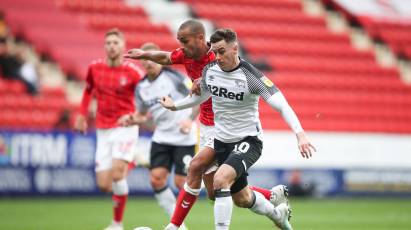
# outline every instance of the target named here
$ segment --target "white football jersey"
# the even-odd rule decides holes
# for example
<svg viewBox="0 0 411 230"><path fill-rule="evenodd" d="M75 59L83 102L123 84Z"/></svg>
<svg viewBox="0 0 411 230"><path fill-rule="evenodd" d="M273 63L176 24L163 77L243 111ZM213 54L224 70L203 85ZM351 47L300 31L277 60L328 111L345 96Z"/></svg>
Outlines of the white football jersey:
<svg viewBox="0 0 411 230"><path fill-rule="evenodd" d="M238 67L231 71L227 72L222 70L215 61L209 64L203 69L203 73L201 85L202 92L211 94L213 110L215 115L214 119L215 125L215 135L218 140L228 143L235 142L240 140L247 136L256 136L262 134L262 131L258 108L259 97L261 96L266 100L279 90L267 77L266 77L251 64L241 59Z"/></svg>
<svg viewBox="0 0 411 230"><path fill-rule="evenodd" d="M147 112L151 113L154 122L156 126L152 139L155 143L183 146L195 145L197 141L197 127L194 121L189 134L184 134L180 132L180 122L186 119L189 119L193 109L186 109L178 111L170 111L161 106L159 99L164 96L169 96L174 100L178 100L187 96L189 92L188 86L192 85L190 80L177 72L164 67L159 76L154 81L150 81L146 76L137 86L135 93L137 109L141 112Z"/></svg>

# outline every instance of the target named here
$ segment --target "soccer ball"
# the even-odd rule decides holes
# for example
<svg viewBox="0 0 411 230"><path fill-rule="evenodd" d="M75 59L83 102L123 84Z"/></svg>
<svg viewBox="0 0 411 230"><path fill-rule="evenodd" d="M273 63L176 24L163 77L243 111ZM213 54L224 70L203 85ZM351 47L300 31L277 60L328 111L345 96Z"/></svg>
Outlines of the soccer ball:
<svg viewBox="0 0 411 230"><path fill-rule="evenodd" d="M149 227L138 227L133 230L153 230Z"/></svg>

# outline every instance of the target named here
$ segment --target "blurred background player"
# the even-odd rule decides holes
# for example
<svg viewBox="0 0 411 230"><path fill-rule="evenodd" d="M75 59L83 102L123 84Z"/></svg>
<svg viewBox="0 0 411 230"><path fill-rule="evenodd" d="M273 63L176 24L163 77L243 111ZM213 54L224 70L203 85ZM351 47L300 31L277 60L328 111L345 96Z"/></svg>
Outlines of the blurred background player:
<svg viewBox="0 0 411 230"><path fill-rule="evenodd" d="M247 179L249 168L260 158L263 145L261 139L262 129L258 111L259 96L262 96L270 106L280 112L283 118L296 135L301 155L305 158L310 158L315 149L308 140L296 115L277 87L251 64L239 58L238 53L238 46L236 33L229 29L219 29L210 37L212 48L216 55L216 61L209 64L204 68L201 84L202 94L198 96L187 97L175 103L168 97L164 97L162 101L163 106L172 110L184 109L201 103L211 97L213 101L213 110L216 115L215 141L214 145L218 161L220 166L214 176L214 191L216 199L214 206L215 230L228 230L230 225L233 202L239 207L248 208L258 214L267 216L281 229L291 230L292 228L288 221L290 214L288 203L282 203L276 207L264 198L262 194L249 189Z"/></svg>
<svg viewBox="0 0 411 230"><path fill-rule="evenodd" d="M175 210L172 217L171 222L166 228L170 230L177 229L181 225L201 191L201 184L202 178L207 189L208 195L210 199L214 200L213 183L213 176L216 169L215 163L214 138L214 114L212 110L211 98L200 105L200 152L196 154L190 163L188 170L187 180L183 190L181 188L177 201ZM206 40L205 30L203 24L196 20L188 20L180 25L177 34L177 39L182 47L171 52L159 51L146 51L139 49L133 49L129 50L125 57L135 59L142 59L149 60L164 65L183 64L189 77L194 81L200 78L204 67L215 59L215 54L211 50ZM252 187L252 189L262 193L266 199L271 201L276 204L283 202L286 198L287 193L286 188L282 185L274 187L270 190L257 187Z"/></svg>
<svg viewBox="0 0 411 230"><path fill-rule="evenodd" d="M81 104L80 113L76 119L74 129L82 133L86 133L88 125L86 118L88 112L88 108L93 94L97 100L96 131L97 139L96 158L96 164L95 168L96 174L97 184L101 191L109 193L113 192L113 219L111 225L106 228L106 230L122 230L122 219L128 195L128 186L126 178L128 169L128 165L132 160L136 149L138 133L138 126L122 127L118 126L117 121L120 117L126 114L131 114L135 111L134 96L134 91L137 84L141 78L142 72L137 66L130 62L124 61L122 55L125 49L125 39L123 33L115 28L105 33L105 42L104 46L106 54L106 59L94 61L89 67L86 80L87 84L83 96Z"/></svg>
<svg viewBox="0 0 411 230"><path fill-rule="evenodd" d="M197 127L195 121L199 111L198 106L191 109L181 110L178 112L172 112L162 107L159 101L160 98L167 95L175 99L182 99L188 95L191 82L188 78L173 70L166 68L159 64L148 60L141 60L142 65L146 71L146 77L138 85L135 93L138 112L132 115L124 115L119 121L120 125L127 126L135 124L139 124L147 120L148 113L152 117L155 127L154 133L152 139L150 155L150 179L152 187L155 193L155 197L160 205L166 212L171 217L173 213L176 201L175 195L168 185L168 177L174 165L174 181L176 186L179 190L182 189L186 178L188 166L194 154L197 141ZM159 47L155 44L151 43L146 43L140 48L145 51L158 51ZM183 223L180 229L186 229Z"/></svg>

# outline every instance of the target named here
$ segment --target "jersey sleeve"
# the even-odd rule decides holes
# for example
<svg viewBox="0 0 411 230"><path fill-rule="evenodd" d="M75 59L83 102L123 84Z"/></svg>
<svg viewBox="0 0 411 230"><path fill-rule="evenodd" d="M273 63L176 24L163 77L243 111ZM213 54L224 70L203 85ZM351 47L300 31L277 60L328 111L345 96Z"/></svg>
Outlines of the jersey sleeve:
<svg viewBox="0 0 411 230"><path fill-rule="evenodd" d="M171 63L174 64L183 64L184 62L184 58L185 56L183 50L180 48L177 49L171 52L170 57Z"/></svg>
<svg viewBox="0 0 411 230"><path fill-rule="evenodd" d="M256 94L261 96L266 100L279 91L279 90L270 79L269 79L262 73L249 63L244 63L244 68L242 68L246 76L250 92L253 94Z"/></svg>
<svg viewBox="0 0 411 230"><path fill-rule="evenodd" d="M137 86L135 92L135 101L137 109L139 112L143 113L147 112L148 108L146 107L140 94L140 87Z"/></svg>
<svg viewBox="0 0 411 230"><path fill-rule="evenodd" d="M135 84L137 84L142 80L144 75L145 75L145 71L142 68L135 64L130 62L128 65L128 66L131 70L132 75L135 82Z"/></svg>
<svg viewBox="0 0 411 230"><path fill-rule="evenodd" d="M86 87L83 93L83 94L80 107L80 114L86 116L88 112L88 108L92 97L92 94L94 86L92 66L89 66L87 73L86 80Z"/></svg>
<svg viewBox="0 0 411 230"><path fill-rule="evenodd" d="M168 74L172 80L178 92L184 95L188 95L192 85L192 83L190 79L177 71L171 69L166 67L164 67L164 71L167 71Z"/></svg>

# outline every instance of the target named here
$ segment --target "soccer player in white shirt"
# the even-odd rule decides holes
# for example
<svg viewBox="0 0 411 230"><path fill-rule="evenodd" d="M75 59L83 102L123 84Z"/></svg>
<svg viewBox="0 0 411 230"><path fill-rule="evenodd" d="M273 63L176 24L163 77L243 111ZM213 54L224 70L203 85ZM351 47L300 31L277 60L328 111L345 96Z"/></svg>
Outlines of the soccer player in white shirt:
<svg viewBox="0 0 411 230"><path fill-rule="evenodd" d="M219 29L210 37L212 49L216 54L216 60L205 67L203 71L200 96L187 97L175 103L170 97L163 97L161 102L164 107L173 110L184 109L198 104L212 97L213 110L215 114L215 149L218 160L220 166L214 177L215 202L214 206L215 230L222 230L229 229L233 203L240 207L248 208L258 214L267 216L281 229L289 230L293 228L289 222L290 214L288 203L283 203L275 207L260 194L249 189L247 181L247 171L260 157L262 150L262 142L260 138L262 131L258 110L259 97L262 96L270 106L280 112L283 118L296 135L300 152L303 158L310 158L315 148L308 140L304 131L296 115L280 91L274 84L252 65L238 57L238 45L236 33L229 29Z"/></svg>

